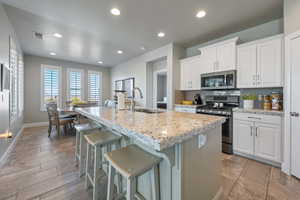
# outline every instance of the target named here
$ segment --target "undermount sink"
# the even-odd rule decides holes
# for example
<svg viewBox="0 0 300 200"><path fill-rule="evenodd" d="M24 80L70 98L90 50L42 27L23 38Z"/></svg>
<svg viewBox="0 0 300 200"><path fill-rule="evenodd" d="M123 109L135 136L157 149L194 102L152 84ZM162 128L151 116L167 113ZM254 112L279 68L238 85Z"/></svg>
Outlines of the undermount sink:
<svg viewBox="0 0 300 200"><path fill-rule="evenodd" d="M133 111L138 112L142 112L152 114L165 112L161 110L152 109L142 108L138 108Z"/></svg>

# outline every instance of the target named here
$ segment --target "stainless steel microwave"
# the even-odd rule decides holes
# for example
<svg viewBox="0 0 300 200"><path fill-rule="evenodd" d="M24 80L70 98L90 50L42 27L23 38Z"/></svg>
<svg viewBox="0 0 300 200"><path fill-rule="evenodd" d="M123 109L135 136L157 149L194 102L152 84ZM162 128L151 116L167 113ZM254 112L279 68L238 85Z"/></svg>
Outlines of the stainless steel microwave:
<svg viewBox="0 0 300 200"><path fill-rule="evenodd" d="M201 75L201 89L207 89L211 90L216 89L235 89L236 87L236 70L232 70L228 71L216 72L204 74Z"/></svg>

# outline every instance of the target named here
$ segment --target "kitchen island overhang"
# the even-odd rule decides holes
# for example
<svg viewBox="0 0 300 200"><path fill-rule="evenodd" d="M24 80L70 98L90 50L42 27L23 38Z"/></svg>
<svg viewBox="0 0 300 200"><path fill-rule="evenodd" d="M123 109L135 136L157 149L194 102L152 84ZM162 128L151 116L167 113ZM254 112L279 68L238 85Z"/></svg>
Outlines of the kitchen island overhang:
<svg viewBox="0 0 300 200"><path fill-rule="evenodd" d="M142 148L154 154L163 158L163 160L160 164L160 188L162 200L186 200L201 199L205 200L216 199L222 194L221 181L221 125L225 122L225 118L216 116L169 111L160 113L150 113L134 112L126 110L115 110L114 108L100 107L92 107L88 108L76 108L77 112L125 137L127 142L123 144L136 143ZM151 183L147 174L145 174L138 179L138 191L148 199L152 199L150 189Z"/></svg>

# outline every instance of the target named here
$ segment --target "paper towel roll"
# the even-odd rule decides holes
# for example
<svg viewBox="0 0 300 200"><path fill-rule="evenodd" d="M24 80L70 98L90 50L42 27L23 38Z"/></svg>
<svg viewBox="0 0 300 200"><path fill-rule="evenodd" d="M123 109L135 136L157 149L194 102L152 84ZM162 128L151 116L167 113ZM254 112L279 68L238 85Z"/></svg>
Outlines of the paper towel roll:
<svg viewBox="0 0 300 200"><path fill-rule="evenodd" d="M120 91L117 95L118 99L118 109L121 110L125 109L126 108L125 105L125 94L124 93L120 93Z"/></svg>

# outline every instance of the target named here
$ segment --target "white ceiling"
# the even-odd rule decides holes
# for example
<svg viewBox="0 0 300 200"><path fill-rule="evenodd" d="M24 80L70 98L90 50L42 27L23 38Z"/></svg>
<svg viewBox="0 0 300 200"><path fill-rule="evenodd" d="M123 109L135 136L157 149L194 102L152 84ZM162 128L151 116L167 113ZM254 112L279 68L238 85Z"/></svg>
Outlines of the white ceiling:
<svg viewBox="0 0 300 200"><path fill-rule="evenodd" d="M6 4L5 9L16 31L23 50L28 54L50 57L49 52L57 52L56 58L92 64L97 64L98 59L104 62L103 66L114 66L131 58L169 43L174 42L186 47L196 44L200 41L208 40L231 33L278 18L282 17L283 7L283 0L41 0L0 0ZM42 41L33 38L33 31L45 33L52 33L57 32L63 35L62 39L48 37ZM112 16L109 11L113 7L118 7L121 11L121 16ZM196 12L202 9L207 12L207 16L201 19L195 18ZM159 31L164 31L167 35L163 38L156 37ZM116 54L119 49L124 51L123 55ZM146 50L141 50L141 46L145 46Z"/></svg>

